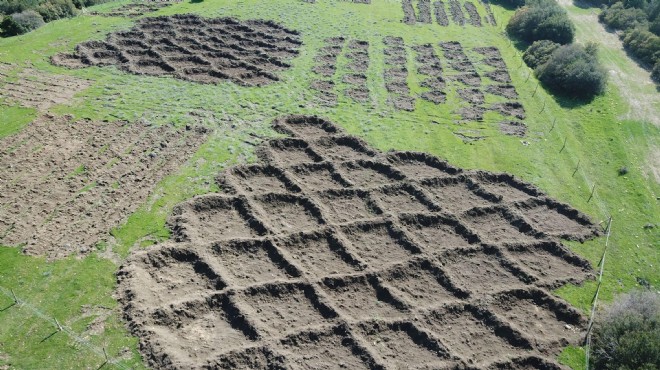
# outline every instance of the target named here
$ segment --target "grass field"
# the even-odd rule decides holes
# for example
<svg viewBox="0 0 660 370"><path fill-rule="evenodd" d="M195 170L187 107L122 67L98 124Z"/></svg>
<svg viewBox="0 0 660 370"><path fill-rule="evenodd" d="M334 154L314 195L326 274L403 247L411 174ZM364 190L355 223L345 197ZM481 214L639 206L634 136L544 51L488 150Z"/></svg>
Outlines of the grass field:
<svg viewBox="0 0 660 370"><path fill-rule="evenodd" d="M20 248L0 247L0 369L6 364L13 368L97 368L104 362L103 347L113 362L105 367L130 368L141 367L136 338L131 337L121 321L119 308L113 297L116 269L132 248L145 247L169 236L164 221L174 205L192 196L214 190L213 176L228 165L252 160L254 143L277 134L268 125L275 117L287 114L321 114L379 149L415 150L431 153L461 167L512 173L591 216L594 221L604 223L612 216L612 232L601 297L606 302L618 293L639 287L639 281L646 281L656 288L660 285L659 228L645 229L645 225L660 220L660 185L653 179L648 160L660 137L660 128L649 121L631 120L629 99L620 84L610 83L605 94L585 106L557 101L539 87L530 70L521 61L520 54L497 27L404 25L400 1L373 0L371 5L329 0L309 4L299 0L245 1L206 0L198 3L184 2L151 14L197 13L206 16L232 16L242 19L271 19L300 32L304 45L289 70L281 73L282 81L261 88L240 87L230 82L207 86L173 79L130 75L110 66L69 70L51 65L48 57L58 52L69 52L81 41L103 38L108 32L130 28L133 20L86 15L54 22L26 35L0 40L0 62L16 63L16 70L27 66L51 73L68 74L91 80L92 86L78 95L80 105L57 105L51 112L98 120L140 120L160 124L171 122L181 125L196 122L201 114L204 123L215 130L210 139L178 173L163 180L149 199L126 223L112 231L115 243L99 246L99 252L84 259L72 258L49 263L42 258L22 256ZM466 128L479 128L488 138L467 144L453 134L455 115L447 104L439 107L419 100L414 112L395 111L388 103L383 81L383 36L401 36L407 45L457 40L465 47L498 46L526 110L529 135L524 146L520 138L502 135L495 126L475 122L465 124ZM340 95L338 108L321 107L309 87L314 56L326 37L340 35L369 41L371 58L368 87L374 103L367 107ZM37 114L34 110L0 104L0 137L10 135L32 120ZM596 288L596 282L561 289L557 294L587 313ZM584 243L567 243L573 250L596 265L604 249L604 237ZM580 349L572 348L563 353L561 360L577 369L583 356ZM102 330L89 335L84 328L101 316ZM511 12L493 5L499 24L510 18ZM624 63L604 48L600 56L609 63ZM418 78L413 73L408 79L413 95L420 90ZM123 3L118 1L93 8L97 11L108 10ZM54 318L67 330L51 335L57 328ZM23 304L13 306L12 290ZM625 165L630 171L623 177L617 171ZM409 57L408 70L415 71L414 61ZM91 315L86 304L98 309ZM339 58L339 70L347 64Z"/></svg>

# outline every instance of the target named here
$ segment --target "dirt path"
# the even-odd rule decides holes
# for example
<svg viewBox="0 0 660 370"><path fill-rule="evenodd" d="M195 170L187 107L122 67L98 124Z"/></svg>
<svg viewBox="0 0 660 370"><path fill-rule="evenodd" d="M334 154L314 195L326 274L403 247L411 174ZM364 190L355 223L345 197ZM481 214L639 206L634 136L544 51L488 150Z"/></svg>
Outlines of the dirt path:
<svg viewBox="0 0 660 370"><path fill-rule="evenodd" d="M571 0L557 0L567 10L570 17L576 26L577 42L584 43L591 41L601 44L600 53L601 59L609 73L610 81L617 86L619 92L628 105L627 113L621 118L647 121L660 126L660 100L655 84L651 81L650 72L642 68L628 56L619 37L614 33L608 32L598 20L596 9L581 9L575 6Z"/></svg>

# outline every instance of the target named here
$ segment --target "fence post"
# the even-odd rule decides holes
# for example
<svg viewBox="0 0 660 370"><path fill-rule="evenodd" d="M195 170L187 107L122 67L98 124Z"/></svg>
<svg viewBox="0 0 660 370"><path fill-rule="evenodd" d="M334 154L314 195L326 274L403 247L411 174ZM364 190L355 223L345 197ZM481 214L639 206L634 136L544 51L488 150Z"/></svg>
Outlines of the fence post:
<svg viewBox="0 0 660 370"><path fill-rule="evenodd" d="M607 234L606 239L605 246L599 265L600 269L599 270L598 283L597 287L596 292L592 301L591 313L588 325L585 343L585 370L589 370L591 341L591 333L594 321L596 308L598 300L600 290L602 282L602 278L603 274L606 255L609 243L609 239L611 232L611 227L613 219L611 215L608 222L607 230Z"/></svg>

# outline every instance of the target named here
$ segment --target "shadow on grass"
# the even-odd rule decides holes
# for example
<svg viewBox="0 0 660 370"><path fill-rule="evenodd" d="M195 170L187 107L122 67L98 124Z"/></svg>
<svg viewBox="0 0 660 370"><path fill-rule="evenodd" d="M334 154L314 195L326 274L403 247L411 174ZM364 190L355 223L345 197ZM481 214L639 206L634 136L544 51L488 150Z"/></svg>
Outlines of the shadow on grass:
<svg viewBox="0 0 660 370"><path fill-rule="evenodd" d="M540 82L540 85L562 108L569 109L579 108L585 105L591 104L598 95L593 95L585 97L581 97L565 94L552 89L548 86L542 82Z"/></svg>
<svg viewBox="0 0 660 370"><path fill-rule="evenodd" d="M507 10L512 11L523 5L524 5L524 0L490 0L489 2L494 5L500 6L501 7Z"/></svg>
<svg viewBox="0 0 660 370"><path fill-rule="evenodd" d="M192 4L196 4L201 3L205 0L190 0L191 5Z"/></svg>

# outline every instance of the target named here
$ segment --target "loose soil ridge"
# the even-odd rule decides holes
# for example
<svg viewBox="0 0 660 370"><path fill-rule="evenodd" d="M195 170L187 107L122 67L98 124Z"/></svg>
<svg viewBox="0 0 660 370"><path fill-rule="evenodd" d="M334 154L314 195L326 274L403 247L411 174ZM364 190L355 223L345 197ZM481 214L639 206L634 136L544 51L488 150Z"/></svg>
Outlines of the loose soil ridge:
<svg viewBox="0 0 660 370"><path fill-rule="evenodd" d="M100 66L115 65L122 70L139 75L166 76L202 83L218 83L224 80L230 80L241 85L258 86L278 81L277 72L289 68L286 61L298 54L298 49L302 43L296 31L289 30L271 21L252 20L243 22L232 18L204 18L189 14L140 19L131 30L112 33L103 41L89 41L77 45L74 54L59 54L52 57L52 62L57 65L75 68L87 66Z"/></svg>
<svg viewBox="0 0 660 370"><path fill-rule="evenodd" d="M346 135L338 126L317 117L292 116L274 121L274 129L291 137L267 141L257 150L262 163L231 168L217 176L223 193L204 195L178 205L168 221L174 240L139 252L128 258L118 275L120 301L133 333L140 338L142 353L151 366L162 368L344 368L551 369L561 368L548 358L557 354L563 346L580 342L586 320L567 304L546 291L570 282L579 283L591 277L591 266L561 244L558 237L582 240L598 235L596 227L580 212L546 197L541 191L508 175L458 169L437 158L422 153L408 152L379 153L358 138Z"/></svg>
<svg viewBox="0 0 660 370"><path fill-rule="evenodd" d="M177 129L170 127L151 127L123 122L96 122L84 120L75 122L66 117L42 116L20 132L0 141L0 198L0 245L21 245L25 253L33 255L45 255L50 259L67 257L73 254L86 254L92 251L95 245L105 239L112 228L117 226L144 201L159 181L182 165L205 140L206 134L204 129Z"/></svg>

